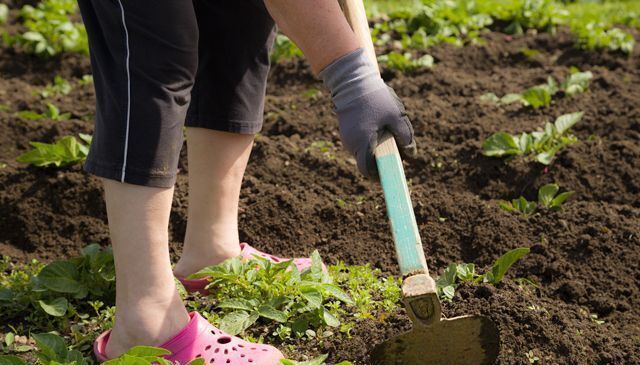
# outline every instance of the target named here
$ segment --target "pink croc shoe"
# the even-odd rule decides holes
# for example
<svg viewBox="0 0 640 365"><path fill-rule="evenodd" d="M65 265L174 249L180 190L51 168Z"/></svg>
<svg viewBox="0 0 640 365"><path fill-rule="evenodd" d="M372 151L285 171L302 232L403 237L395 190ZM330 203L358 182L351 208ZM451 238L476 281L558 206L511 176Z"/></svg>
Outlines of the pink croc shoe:
<svg viewBox="0 0 640 365"><path fill-rule="evenodd" d="M279 263L293 260L294 264L300 272L311 267L313 261L309 258L296 258L292 259L282 258L272 255L267 254L256 249L246 243L240 243L241 251L241 257L246 260L250 260L255 258L254 256L265 258L275 263ZM198 292L203 295L207 295L209 293L205 288L209 282L208 278L204 278L194 279L178 278L188 292ZM326 271L326 267L323 263L323 270Z"/></svg>
<svg viewBox="0 0 640 365"><path fill-rule="evenodd" d="M272 346L247 342L237 337L229 335L213 326L196 312L190 313L191 319L185 328L174 337L159 347L164 348L172 353L164 357L175 364L184 365L197 358L203 358L206 364L224 365L228 364L239 365L277 365L284 356L279 350ZM105 354L106 345L109 339L110 330L101 334L94 343L94 354L100 363L108 360Z"/></svg>

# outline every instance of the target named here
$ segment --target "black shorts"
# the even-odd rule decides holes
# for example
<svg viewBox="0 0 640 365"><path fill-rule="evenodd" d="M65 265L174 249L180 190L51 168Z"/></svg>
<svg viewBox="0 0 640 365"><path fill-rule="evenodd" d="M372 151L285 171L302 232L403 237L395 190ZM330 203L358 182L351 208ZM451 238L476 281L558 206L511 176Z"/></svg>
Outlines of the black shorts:
<svg viewBox="0 0 640 365"><path fill-rule="evenodd" d="M270 51L276 34L275 25L261 0L78 0L88 35L97 102L95 129L89 155L84 166L85 170L100 177L146 186L169 187L175 183L178 159L183 142L183 125L236 133L254 134L261 130Z"/></svg>

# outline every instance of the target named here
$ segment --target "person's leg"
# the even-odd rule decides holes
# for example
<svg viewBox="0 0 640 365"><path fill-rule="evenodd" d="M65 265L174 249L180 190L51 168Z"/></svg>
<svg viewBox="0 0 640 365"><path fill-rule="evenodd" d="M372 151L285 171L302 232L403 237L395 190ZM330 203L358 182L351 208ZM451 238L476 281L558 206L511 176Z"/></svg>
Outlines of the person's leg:
<svg viewBox="0 0 640 365"><path fill-rule="evenodd" d="M104 179L105 198L116 269L116 309L115 322L105 349L106 356L111 358L136 345L160 345L180 331L188 321L188 315L176 291L168 250L168 223L179 154L183 144L183 124L197 67L198 30L193 7L181 0L147 0L127 1L79 0L80 7L89 38L97 102L96 123L89 155L84 166L85 170Z"/></svg>
<svg viewBox="0 0 640 365"><path fill-rule="evenodd" d="M125 184L105 179L104 186L111 240L113 248L116 272L116 307L115 322L106 349L109 358L114 358L133 346L140 345L156 346L165 342L185 327L189 319L187 312L177 292L170 264L168 245L168 227L170 207L172 202L173 188L156 188Z"/></svg>
<svg viewBox="0 0 640 365"><path fill-rule="evenodd" d="M240 189L244 172L247 164L255 136L224 132L201 128L187 128L189 180L189 199L187 231L182 255L174 270L177 277L185 277L207 266L220 263L226 259L240 255L237 219Z"/></svg>
<svg viewBox="0 0 640 365"><path fill-rule="evenodd" d="M264 0L266 7L280 29L300 47L308 61L313 71L317 74L325 67L338 58L360 47L354 33L351 29L341 9L337 0Z"/></svg>

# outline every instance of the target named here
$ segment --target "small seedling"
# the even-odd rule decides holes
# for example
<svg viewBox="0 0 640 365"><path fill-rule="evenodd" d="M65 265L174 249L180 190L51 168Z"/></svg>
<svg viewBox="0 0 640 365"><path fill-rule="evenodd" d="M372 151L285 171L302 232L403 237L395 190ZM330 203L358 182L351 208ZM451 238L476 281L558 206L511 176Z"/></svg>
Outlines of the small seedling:
<svg viewBox="0 0 640 365"><path fill-rule="evenodd" d="M526 354L526 356L530 364L535 364L540 362L540 358L536 356L535 355L533 351L534 350L529 350Z"/></svg>
<svg viewBox="0 0 640 365"><path fill-rule="evenodd" d="M455 290L459 283L463 282L478 283L488 283L493 285L497 285L503 280L504 276L511 266L521 258L530 252L530 248L517 248L506 253L497 259L492 266L491 270L481 274L476 272L475 264L469 263L458 264L454 263L450 264L436 281L439 296L445 300L451 301L455 295Z"/></svg>
<svg viewBox="0 0 640 365"><path fill-rule="evenodd" d="M522 196L509 202L507 201L502 201L498 204L500 208L508 212L520 212L525 218L537 212L541 209L556 210L560 210L562 205L572 196L573 196L575 192L569 191L558 194L560 187L556 184L548 184L541 187L538 191L538 198L537 202L532 201L528 201Z"/></svg>
<svg viewBox="0 0 640 365"><path fill-rule="evenodd" d="M507 94L502 97L498 97L493 93L488 93L481 96L481 100L503 105L519 102L526 107L531 107L535 109L551 105L552 98L560 91L569 96L572 96L586 91L593 76L590 71L585 72L581 72L575 68L571 68L571 74L559 85L553 77L549 76L546 83L532 87L521 93L515 93Z"/></svg>
<svg viewBox="0 0 640 365"><path fill-rule="evenodd" d="M60 121L67 120L71 117L71 113L61 113L58 107L51 103L46 103L46 111L43 113L39 113L34 111L28 110L21 111L16 114L20 117L29 120L34 120L34 121L47 119L55 121Z"/></svg>
<svg viewBox="0 0 640 365"><path fill-rule="evenodd" d="M482 146L484 155L491 157L499 157L525 155L531 155L534 160L545 165L549 165L559 151L568 145L577 142L578 138L568 132L583 117L583 112L577 112L563 115L557 118L554 123L547 122L542 130L529 133L523 133L520 135L514 135L504 132L498 132L486 139Z"/></svg>
<svg viewBox="0 0 640 365"><path fill-rule="evenodd" d="M53 82L44 87L38 94L44 99L48 98L52 96L62 95L66 95L71 92L72 88L71 84L66 80L57 74L54 78ZM57 114L59 115L59 110Z"/></svg>
<svg viewBox="0 0 640 365"><path fill-rule="evenodd" d="M79 141L73 136L68 136L64 137L52 144L37 142L30 142L33 149L22 154L16 160L19 162L29 164L34 166L41 167L52 165L56 167L64 167L69 166L83 162L86 158L88 154L91 141L91 136L84 134L80 134L80 138L87 143L86 145Z"/></svg>

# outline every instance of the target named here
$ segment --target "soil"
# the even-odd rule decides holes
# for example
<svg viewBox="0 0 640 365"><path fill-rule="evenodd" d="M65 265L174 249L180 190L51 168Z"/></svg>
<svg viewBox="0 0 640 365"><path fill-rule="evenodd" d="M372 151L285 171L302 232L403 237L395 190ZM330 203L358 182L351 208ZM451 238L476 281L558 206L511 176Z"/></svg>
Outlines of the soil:
<svg viewBox="0 0 640 365"><path fill-rule="evenodd" d="M545 364L640 364L640 111L640 46L630 57L604 52L575 51L571 37L561 30L558 35L530 34L515 38L498 33L486 33L486 45L461 47L439 46L429 50L436 60L435 68L402 74L386 70L383 75L404 101L414 124L420 154L406 164L415 210L430 267L438 274L451 262L474 262L484 270L501 254L516 247L531 247L531 253L519 262L498 287L462 285L452 303L444 303L444 315L483 314L495 320L502 333L499 365L528 364L527 352L531 351ZM329 97L322 87L302 61L277 64L270 75L264 129L257 139L241 192L240 237L263 250L285 256L304 255L317 248L328 263L370 264L390 274L399 274L380 187L356 174L355 161L342 150ZM91 132L94 98L92 86L75 86L71 94L53 99L63 112L72 112L71 121L27 121L16 116L17 110L43 110L45 103L33 93L59 75L74 81L91 72L87 57L69 55L42 60L5 48L0 54L0 162L7 165L0 169L0 253L18 260L37 258L45 261L74 255L88 242L109 243L100 183L77 167L61 169L24 167L14 159L29 148L29 141L51 142L63 135ZM583 110L585 118L573 128L580 141L564 150L549 168L517 159L509 162L480 154L481 141L496 131L533 131L561 114ZM502 96L544 82L549 74L564 79L572 65L595 74L588 93L555 99L551 107L533 111L516 105L498 106L482 102L479 96L490 91ZM330 362L347 359L359 364L369 364L368 351L377 343L410 327L402 310L384 322L363 321L349 341L331 341L296 349L295 357L330 352ZM561 210L527 218L498 209L497 201L523 195L533 201L539 186L552 182L577 193ZM187 217L187 163L183 150L170 225L172 254L179 254ZM541 52L531 60L520 52L524 47ZM516 285L516 277L532 279L537 285Z"/></svg>

